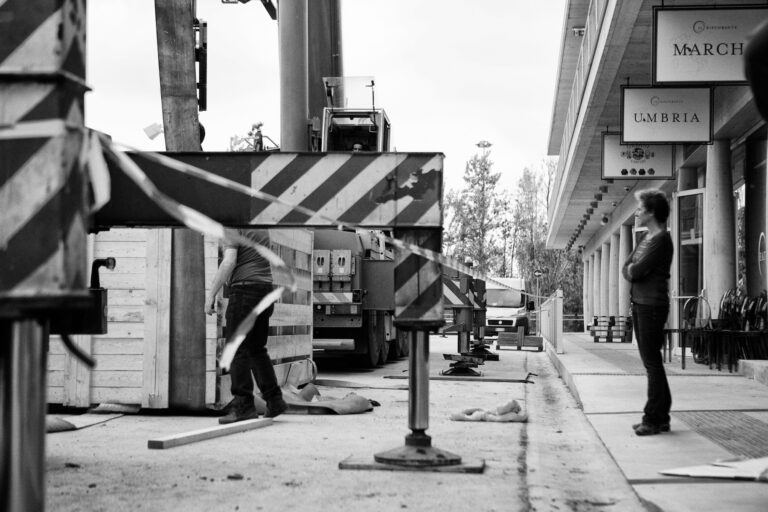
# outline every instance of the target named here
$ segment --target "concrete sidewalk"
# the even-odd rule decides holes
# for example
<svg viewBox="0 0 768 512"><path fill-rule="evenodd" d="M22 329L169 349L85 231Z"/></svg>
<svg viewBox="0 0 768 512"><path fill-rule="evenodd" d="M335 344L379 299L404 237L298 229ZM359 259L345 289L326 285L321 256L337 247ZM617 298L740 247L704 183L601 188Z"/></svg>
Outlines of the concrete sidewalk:
<svg viewBox="0 0 768 512"><path fill-rule="evenodd" d="M661 475L660 470L709 464L720 459L768 457L768 385L726 369L719 371L693 362L691 357L686 357L686 370L681 369L680 357L674 356L672 362L665 364L673 398L671 432L653 436L637 437L630 426L640 421L646 397L646 376L635 345L626 343L594 343L591 335L579 333L567 333L562 346L564 354L557 354L549 347L548 352L553 363L600 438L640 497L664 511L768 511L768 484L723 479L672 477ZM759 374L752 369L747 375Z"/></svg>

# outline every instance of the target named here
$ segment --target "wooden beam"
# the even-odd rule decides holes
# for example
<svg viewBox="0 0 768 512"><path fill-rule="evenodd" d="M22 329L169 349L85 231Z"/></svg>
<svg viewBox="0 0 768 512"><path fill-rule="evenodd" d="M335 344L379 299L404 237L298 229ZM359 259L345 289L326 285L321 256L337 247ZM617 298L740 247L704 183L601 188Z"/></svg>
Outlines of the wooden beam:
<svg viewBox="0 0 768 512"><path fill-rule="evenodd" d="M169 406L197 410L205 407L205 338L204 297L204 252L202 235L186 229L175 229L173 233L171 275L170 371ZM193 3L188 0L155 0L155 10L162 111L166 148L171 151L201 151L194 50Z"/></svg>
<svg viewBox="0 0 768 512"><path fill-rule="evenodd" d="M148 445L148 449L165 449L232 434L269 426L273 423L273 419L269 418L263 418L237 422L226 425L211 427L149 440Z"/></svg>

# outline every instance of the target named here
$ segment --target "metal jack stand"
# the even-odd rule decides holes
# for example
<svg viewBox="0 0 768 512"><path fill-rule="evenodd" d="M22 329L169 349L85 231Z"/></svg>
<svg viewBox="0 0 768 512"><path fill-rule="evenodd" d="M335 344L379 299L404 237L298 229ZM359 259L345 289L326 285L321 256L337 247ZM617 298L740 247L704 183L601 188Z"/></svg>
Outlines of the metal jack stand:
<svg viewBox="0 0 768 512"><path fill-rule="evenodd" d="M486 464L483 459L468 461L453 453L432 446L430 436L425 433L428 427L429 387L428 363L429 349L427 333L422 331L410 331L409 385L409 426L411 433L405 436L405 446L374 454L374 462L366 461L357 461L350 457L339 464L339 469L358 469L399 471L410 470L469 473L482 473Z"/></svg>

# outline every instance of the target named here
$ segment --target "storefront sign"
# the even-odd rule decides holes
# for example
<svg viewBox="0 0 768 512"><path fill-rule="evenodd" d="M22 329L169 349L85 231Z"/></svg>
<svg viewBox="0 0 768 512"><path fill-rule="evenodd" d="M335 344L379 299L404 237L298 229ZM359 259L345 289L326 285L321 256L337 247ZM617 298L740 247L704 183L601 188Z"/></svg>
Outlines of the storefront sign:
<svg viewBox="0 0 768 512"><path fill-rule="evenodd" d="M621 114L622 126L621 143L658 143L665 144L688 143L707 143L712 141L712 98L711 89L707 87L645 87L623 86L622 91Z"/></svg>
<svg viewBox="0 0 768 512"><path fill-rule="evenodd" d="M673 145L631 144L621 144L619 133L607 133L603 133L602 149L602 178L643 180L641 179L673 179Z"/></svg>
<svg viewBox="0 0 768 512"><path fill-rule="evenodd" d="M655 84L686 83L745 83L743 56L744 47L748 36L760 23L768 18L768 5L730 6L726 8L686 7L654 7L654 20L653 79Z"/></svg>

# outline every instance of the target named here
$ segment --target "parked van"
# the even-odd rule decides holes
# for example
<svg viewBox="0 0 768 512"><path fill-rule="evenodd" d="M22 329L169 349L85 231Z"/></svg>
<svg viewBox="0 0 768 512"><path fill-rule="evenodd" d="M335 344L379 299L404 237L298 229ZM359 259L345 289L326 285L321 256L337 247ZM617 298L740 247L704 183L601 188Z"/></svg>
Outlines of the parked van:
<svg viewBox="0 0 768 512"><path fill-rule="evenodd" d="M486 281L486 318L485 337L497 337L499 332L517 332L518 326L524 326L526 336L529 332L529 310L533 304L528 304L525 280L520 278L509 278L493 277Z"/></svg>

